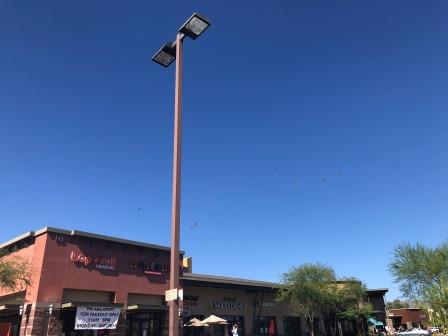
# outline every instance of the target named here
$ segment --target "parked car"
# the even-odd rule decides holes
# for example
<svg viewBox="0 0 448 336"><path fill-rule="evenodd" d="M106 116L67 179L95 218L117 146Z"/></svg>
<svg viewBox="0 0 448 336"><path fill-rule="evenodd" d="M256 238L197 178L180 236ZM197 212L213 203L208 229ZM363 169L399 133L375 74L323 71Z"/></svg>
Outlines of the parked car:
<svg viewBox="0 0 448 336"><path fill-rule="evenodd" d="M422 329L418 328L414 328L406 331L398 332L395 334L398 336L427 336L432 334L427 330Z"/></svg>
<svg viewBox="0 0 448 336"><path fill-rule="evenodd" d="M437 327L429 327L431 328L427 329L433 333L439 333L440 331L441 330Z"/></svg>

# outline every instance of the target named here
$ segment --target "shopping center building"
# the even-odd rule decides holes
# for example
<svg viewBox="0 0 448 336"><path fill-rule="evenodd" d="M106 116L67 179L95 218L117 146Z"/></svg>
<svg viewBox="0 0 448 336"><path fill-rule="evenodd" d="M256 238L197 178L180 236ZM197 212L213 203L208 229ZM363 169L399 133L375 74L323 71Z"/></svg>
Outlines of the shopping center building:
<svg viewBox="0 0 448 336"><path fill-rule="evenodd" d="M33 275L31 285L16 291L0 291L0 332L10 336L42 335L87 336L93 335L148 336L168 335L168 311L164 292L169 289L170 251L167 247L72 230L47 228L24 234L0 245L8 254L5 258L17 256L26 258L31 262ZM183 290L182 313L185 322L194 317L201 319L213 314L239 324L241 335L300 335L308 332L303 318L293 313L287 306L279 305L275 300L275 294L279 287L276 283L197 274L192 273L191 264L182 262L183 267L179 271ZM385 311L384 296L388 289L367 290L368 296L377 311L377 319L384 321ZM184 327L183 335L202 335L209 331L202 328ZM325 321L316 318L315 324L320 334L325 335ZM181 261L185 261L182 251L179 257Z"/></svg>

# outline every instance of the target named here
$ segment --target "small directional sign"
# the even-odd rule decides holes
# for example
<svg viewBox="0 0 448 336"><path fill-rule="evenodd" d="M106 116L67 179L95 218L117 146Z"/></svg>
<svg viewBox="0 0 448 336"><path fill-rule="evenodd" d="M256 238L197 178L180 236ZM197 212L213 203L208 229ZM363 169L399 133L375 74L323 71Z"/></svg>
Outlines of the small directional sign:
<svg viewBox="0 0 448 336"><path fill-rule="evenodd" d="M172 301L177 300L178 296L178 289L176 288L174 289L166 290L165 295L165 301Z"/></svg>

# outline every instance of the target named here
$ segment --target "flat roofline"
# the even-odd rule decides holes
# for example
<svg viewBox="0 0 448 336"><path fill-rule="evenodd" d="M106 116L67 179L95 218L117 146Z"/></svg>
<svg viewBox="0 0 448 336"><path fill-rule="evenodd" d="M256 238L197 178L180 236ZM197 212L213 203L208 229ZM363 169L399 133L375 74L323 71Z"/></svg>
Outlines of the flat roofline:
<svg viewBox="0 0 448 336"><path fill-rule="evenodd" d="M276 289L280 288L282 285L279 283L270 282L254 280L222 276L210 275L194 273L186 273L184 272L183 276L179 277L183 280L201 282L218 283L222 283L229 284L250 286L255 287L262 287ZM388 292L388 288L381 288L379 289L366 289L366 292L377 292L384 293Z"/></svg>
<svg viewBox="0 0 448 336"><path fill-rule="evenodd" d="M4 243L0 244L0 249L6 247L22 240L32 237L34 237L35 233L34 231L30 231L13 238L9 240Z"/></svg>
<svg viewBox="0 0 448 336"><path fill-rule="evenodd" d="M277 283L245 279L237 278L222 276L209 275L194 273L185 273L180 277L182 280L202 282L217 283L222 283L226 284L247 286L256 287L260 287L269 288L273 289L280 288L281 285Z"/></svg>
<svg viewBox="0 0 448 336"><path fill-rule="evenodd" d="M36 231L30 231L14 238L4 243L0 244L0 248L4 248L9 246L22 240L32 237L36 237L43 234L48 233L56 233L68 235L73 236L77 236L114 242L123 244L161 250L170 251L170 247L155 244L151 244L147 243L124 239L120 238L97 234L83 231L75 230L68 230L51 227L45 227ZM180 251L180 254L184 254L184 251Z"/></svg>
<svg viewBox="0 0 448 336"><path fill-rule="evenodd" d="M366 289L366 292L380 292L384 294L388 292L390 290L387 288L380 288L376 289Z"/></svg>
<svg viewBox="0 0 448 336"><path fill-rule="evenodd" d="M421 310L421 308L407 307L403 307L405 308L392 308L388 310L390 311L405 310Z"/></svg>

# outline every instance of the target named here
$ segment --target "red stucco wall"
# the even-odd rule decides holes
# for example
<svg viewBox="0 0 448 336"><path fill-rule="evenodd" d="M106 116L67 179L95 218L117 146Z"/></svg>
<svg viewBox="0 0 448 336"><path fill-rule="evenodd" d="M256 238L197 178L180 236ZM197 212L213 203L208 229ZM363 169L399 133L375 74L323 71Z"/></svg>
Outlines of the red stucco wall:
<svg viewBox="0 0 448 336"><path fill-rule="evenodd" d="M64 288L116 292L115 302L126 304L128 292L144 294L163 295L169 287L169 251L141 248L133 246L127 246L127 250L123 250L122 244L83 237L51 233L47 233L38 237L39 241L45 240L42 268L39 286L35 301L44 302L61 302ZM134 262L156 263L159 271L161 265L167 268L161 275L151 274L145 274L142 268L133 268L129 266ZM97 267L108 267L113 266L115 270L98 269ZM43 248L39 244L39 249Z"/></svg>

